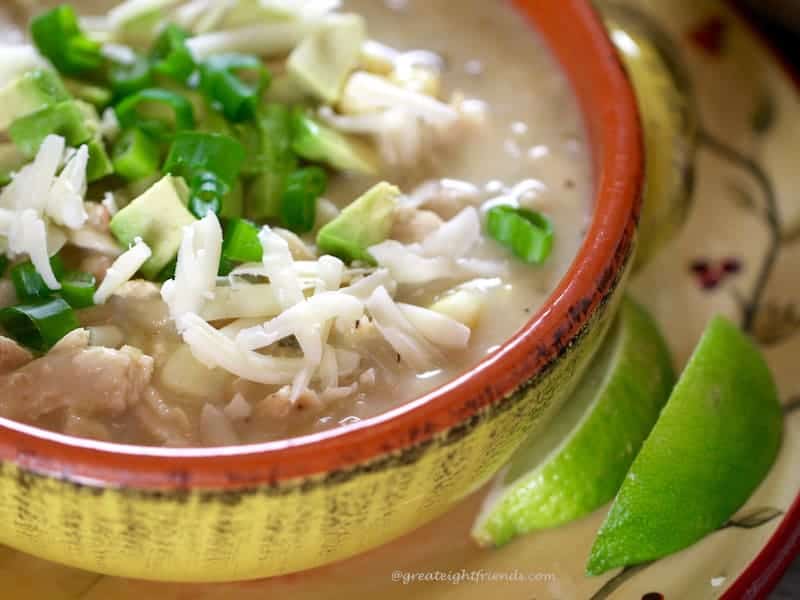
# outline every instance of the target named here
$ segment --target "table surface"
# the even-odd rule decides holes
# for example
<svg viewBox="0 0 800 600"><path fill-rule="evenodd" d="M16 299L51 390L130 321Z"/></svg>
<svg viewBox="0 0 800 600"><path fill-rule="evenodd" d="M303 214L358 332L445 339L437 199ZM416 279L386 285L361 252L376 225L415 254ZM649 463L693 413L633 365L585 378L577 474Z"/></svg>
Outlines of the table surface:
<svg viewBox="0 0 800 600"><path fill-rule="evenodd" d="M743 7L742 10L751 14L775 45L786 55L799 72L800 70L800 33L792 32L760 19L750 11ZM784 577L771 596L771 600L794 600L800 597L800 556L798 556Z"/></svg>

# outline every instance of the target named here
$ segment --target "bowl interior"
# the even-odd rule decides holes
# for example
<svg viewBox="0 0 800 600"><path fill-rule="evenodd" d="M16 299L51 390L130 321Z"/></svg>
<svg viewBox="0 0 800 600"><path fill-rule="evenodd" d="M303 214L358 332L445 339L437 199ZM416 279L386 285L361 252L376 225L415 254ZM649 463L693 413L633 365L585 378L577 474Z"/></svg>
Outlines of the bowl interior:
<svg viewBox="0 0 800 600"><path fill-rule="evenodd" d="M413 445L461 423L505 396L545 368L572 341L601 302L627 260L638 217L642 176L642 153L638 116L633 91L602 24L587 0L563 0L557 3L532 0L513 0L522 17L540 32L571 82L582 109L592 153L595 182L595 213L585 240L569 271L543 306L522 329L493 354L455 380L407 404L351 426L292 439L246 446L202 449L172 449L129 446L77 439L0 418L0 460L12 460L27 468L50 473L69 470L71 477L88 481L117 481L123 473L127 485L169 489L188 485L212 488L236 487L230 473L262 473L277 481L328 472Z"/></svg>

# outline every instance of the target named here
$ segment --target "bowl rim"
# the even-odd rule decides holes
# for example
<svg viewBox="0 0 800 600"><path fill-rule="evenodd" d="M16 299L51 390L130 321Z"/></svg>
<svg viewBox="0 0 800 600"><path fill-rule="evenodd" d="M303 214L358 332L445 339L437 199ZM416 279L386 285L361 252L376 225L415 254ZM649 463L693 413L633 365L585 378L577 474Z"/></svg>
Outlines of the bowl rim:
<svg viewBox="0 0 800 600"><path fill-rule="evenodd" d="M639 116L633 89L599 16L587 0L565 0L541 3L536 0L512 0L522 17L535 27L569 79L578 98L591 147L595 186L595 210L587 235L570 268L551 295L526 325L492 354L450 382L410 402L355 424L290 439L235 447L179 449L125 445L77 438L0 418L0 461L15 463L25 470L66 479L75 484L160 490L191 489L229 489L269 485L345 469L415 446L471 419L550 367L574 340L614 288L635 244L643 181L643 151Z"/></svg>

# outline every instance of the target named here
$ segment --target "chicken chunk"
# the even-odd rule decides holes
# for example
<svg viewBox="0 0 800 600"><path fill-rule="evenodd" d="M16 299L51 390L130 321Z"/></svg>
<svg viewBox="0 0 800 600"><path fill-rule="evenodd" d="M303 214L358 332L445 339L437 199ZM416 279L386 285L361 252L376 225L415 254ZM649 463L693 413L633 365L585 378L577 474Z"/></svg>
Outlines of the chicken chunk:
<svg viewBox="0 0 800 600"><path fill-rule="evenodd" d="M8 338L0 336L0 374L5 374L15 370L27 364L33 360L33 355L14 341Z"/></svg>
<svg viewBox="0 0 800 600"><path fill-rule="evenodd" d="M140 428L157 444L170 447L186 447L192 442L192 426L185 412L180 408L167 404L156 390L151 387L145 391L143 401L133 411Z"/></svg>
<svg viewBox="0 0 800 600"><path fill-rule="evenodd" d="M17 420L30 422L62 409L71 409L80 414L89 417L101 415L113 417L121 415L130 407L138 404L152 377L153 371L153 360L133 347L124 347L120 350L97 347L84 347L79 349L69 346L63 347L12 372L0 377L0 415Z"/></svg>

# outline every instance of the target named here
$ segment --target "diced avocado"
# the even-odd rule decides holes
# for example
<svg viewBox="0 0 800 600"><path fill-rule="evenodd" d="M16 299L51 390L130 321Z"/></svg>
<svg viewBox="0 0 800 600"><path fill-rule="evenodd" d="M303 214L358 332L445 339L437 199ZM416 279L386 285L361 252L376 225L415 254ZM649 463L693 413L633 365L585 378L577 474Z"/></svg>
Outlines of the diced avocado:
<svg viewBox="0 0 800 600"><path fill-rule="evenodd" d="M86 142L89 153L89 160L87 166L87 181L92 182L96 181L113 173L114 171L113 165L101 137L97 136Z"/></svg>
<svg viewBox="0 0 800 600"><path fill-rule="evenodd" d="M75 147L86 142L92 138L93 133L86 120L83 111L74 99L47 106L14 121L9 128L9 136L19 149L22 154L28 158L33 158L44 140L49 135L54 134L63 136L68 146Z"/></svg>
<svg viewBox="0 0 800 600"><path fill-rule="evenodd" d="M343 14L332 17L319 29L307 37L290 55L287 64L288 73L314 96L329 104L335 104L338 100L347 78L358 65L361 49L366 37L366 26L363 18L355 14Z"/></svg>
<svg viewBox="0 0 800 600"><path fill-rule="evenodd" d="M67 91L73 96L78 99L89 103L99 109L107 107L112 102L112 93L108 88L102 87L71 79L64 79L64 85Z"/></svg>
<svg viewBox="0 0 800 600"><path fill-rule="evenodd" d="M141 237L152 250L152 256L141 269L146 278L153 279L176 256L182 239L182 228L196 220L186 207L189 191L182 178L166 175L145 192L116 214L111 221L111 231L123 245L132 245L137 237Z"/></svg>
<svg viewBox="0 0 800 600"><path fill-rule="evenodd" d="M379 170L380 161L374 149L364 141L341 133L322 124L300 111L296 111L294 115L293 124L294 135L293 148L296 153L307 160L324 163L339 171L348 171L368 175L376 175Z"/></svg>
<svg viewBox="0 0 800 600"><path fill-rule="evenodd" d="M68 100L70 97L59 76L52 71L44 69L29 71L0 89L0 130L6 130L15 120L48 106Z"/></svg>
<svg viewBox="0 0 800 600"><path fill-rule="evenodd" d="M344 209L339 216L319 230L317 238L317 246L321 252L331 254L349 262L356 260L375 265L374 258L368 253L368 248L387 239L391 231L394 210L400 193L398 188L382 181Z"/></svg>

